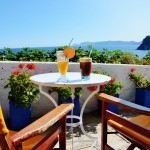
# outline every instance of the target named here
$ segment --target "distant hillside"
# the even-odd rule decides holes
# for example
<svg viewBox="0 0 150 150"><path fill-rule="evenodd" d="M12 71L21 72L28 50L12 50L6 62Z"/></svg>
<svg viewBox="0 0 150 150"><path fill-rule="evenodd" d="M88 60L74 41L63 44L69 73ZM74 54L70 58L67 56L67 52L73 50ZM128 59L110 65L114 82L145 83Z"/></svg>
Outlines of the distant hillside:
<svg viewBox="0 0 150 150"><path fill-rule="evenodd" d="M150 50L150 36L146 36L143 40L141 44L137 49L138 50Z"/></svg>
<svg viewBox="0 0 150 150"><path fill-rule="evenodd" d="M140 45L141 43L142 42L128 41L102 41L100 42L83 42L79 44L75 44L72 46L81 46L94 45L96 46L101 45Z"/></svg>

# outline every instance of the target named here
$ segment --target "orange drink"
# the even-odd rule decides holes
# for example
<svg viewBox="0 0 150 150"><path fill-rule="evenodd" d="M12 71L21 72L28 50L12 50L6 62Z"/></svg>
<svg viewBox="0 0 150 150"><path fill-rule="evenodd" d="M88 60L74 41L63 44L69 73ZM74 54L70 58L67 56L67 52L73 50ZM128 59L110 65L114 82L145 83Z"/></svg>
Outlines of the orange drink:
<svg viewBox="0 0 150 150"><path fill-rule="evenodd" d="M68 63L70 62L66 61L59 61L57 62L58 66L58 69L61 75L64 76L65 76L68 69Z"/></svg>
<svg viewBox="0 0 150 150"><path fill-rule="evenodd" d="M58 82L68 82L68 79L66 78L66 74L68 70L69 58L68 58L65 56L63 51L57 51L57 64L60 75L60 79L59 77Z"/></svg>

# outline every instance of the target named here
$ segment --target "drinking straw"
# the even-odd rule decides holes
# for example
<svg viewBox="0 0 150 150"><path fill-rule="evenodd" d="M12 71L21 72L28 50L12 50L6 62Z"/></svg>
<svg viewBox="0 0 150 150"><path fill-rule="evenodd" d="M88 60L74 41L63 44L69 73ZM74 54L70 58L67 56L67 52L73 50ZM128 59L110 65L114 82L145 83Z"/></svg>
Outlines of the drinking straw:
<svg viewBox="0 0 150 150"><path fill-rule="evenodd" d="M93 49L95 45L95 41L94 43L90 50L89 57L91 57L91 54Z"/></svg>
<svg viewBox="0 0 150 150"><path fill-rule="evenodd" d="M68 46L70 47L71 44L74 38L72 38L71 41L70 41Z"/></svg>
<svg viewBox="0 0 150 150"><path fill-rule="evenodd" d="M68 47L70 47L71 44L74 38L73 37L69 43ZM68 57L69 51L68 49L67 57Z"/></svg>

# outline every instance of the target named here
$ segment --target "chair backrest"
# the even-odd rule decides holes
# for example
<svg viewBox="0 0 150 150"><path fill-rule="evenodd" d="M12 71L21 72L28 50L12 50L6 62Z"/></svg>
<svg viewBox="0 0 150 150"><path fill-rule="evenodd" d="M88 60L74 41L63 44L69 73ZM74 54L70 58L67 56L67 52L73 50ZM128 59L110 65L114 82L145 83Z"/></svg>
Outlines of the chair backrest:
<svg viewBox="0 0 150 150"><path fill-rule="evenodd" d="M111 149L110 145L108 144L107 137L109 133L107 130L108 126L108 125L112 127L118 132L120 133L128 139L131 143L131 144L128 149L135 149L133 148L138 147L141 149L150 149L150 109L121 99L102 93L96 95L99 100L102 100L102 135L101 140L102 140L101 144L101 149L103 150L107 149ZM134 117L129 119L127 119L121 116L111 112L108 109L108 103L118 106L129 111L137 113L142 115L135 118ZM144 122L138 121L142 118Z"/></svg>
<svg viewBox="0 0 150 150"><path fill-rule="evenodd" d="M7 146L11 144L11 143L9 139L7 140L7 136L9 138L8 135L9 137L9 130L8 130L6 125L5 122L3 114L1 104L0 106L0 145L2 149L9 149L9 146Z"/></svg>
<svg viewBox="0 0 150 150"><path fill-rule="evenodd" d="M4 120L4 118L1 106L0 104L0 134L4 134L5 135L9 133L9 130L8 130Z"/></svg>
<svg viewBox="0 0 150 150"><path fill-rule="evenodd" d="M27 140L41 134L47 130L49 131L49 133L37 143L36 141L36 145L31 149L44 149L44 150L53 148L58 141L59 141L59 149L65 150L66 148L66 114L75 106L72 103L68 104L63 104L54 109L42 117L26 127L20 131L11 136L9 135L9 131L6 126L3 115L1 107L0 108L0 147L5 150L8 149L15 150L13 149L19 150L17 149L22 149L22 142L24 142L25 144L26 140Z"/></svg>

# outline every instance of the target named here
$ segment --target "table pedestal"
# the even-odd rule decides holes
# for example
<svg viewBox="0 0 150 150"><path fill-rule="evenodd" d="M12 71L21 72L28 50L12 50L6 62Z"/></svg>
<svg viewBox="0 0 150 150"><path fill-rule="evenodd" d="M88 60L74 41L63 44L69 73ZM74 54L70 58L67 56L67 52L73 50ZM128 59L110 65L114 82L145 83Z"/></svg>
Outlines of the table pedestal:
<svg viewBox="0 0 150 150"><path fill-rule="evenodd" d="M73 127L75 127L80 126L82 133L88 137L90 139L88 140L84 140L80 141L81 142L89 142L93 141L93 143L90 149L88 150L93 150L91 149L95 146L98 147L98 137L94 137L87 133L84 128L83 123L83 115L85 108L87 104L93 96L99 92L100 86L97 86L96 90L91 93L87 98L84 103L81 109L80 116L77 116L73 115L73 110L71 110L71 115L69 116L67 116L67 118L71 118L71 123L66 123L66 125L71 127L71 134L73 135ZM42 90L42 87L40 86L39 85L40 93L44 95L53 103L56 108L58 105L51 95ZM74 95L75 91L75 87L71 87L72 95L72 101L74 104L74 100L75 96ZM79 120L79 122L75 123L73 123L73 118L75 118ZM73 137L72 138L72 144L73 146L73 142L79 142L79 141L73 141Z"/></svg>

